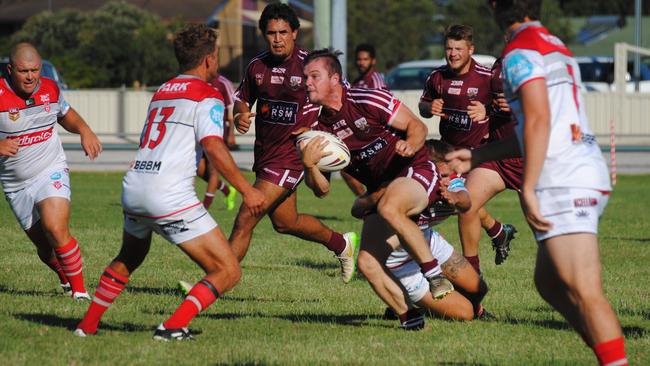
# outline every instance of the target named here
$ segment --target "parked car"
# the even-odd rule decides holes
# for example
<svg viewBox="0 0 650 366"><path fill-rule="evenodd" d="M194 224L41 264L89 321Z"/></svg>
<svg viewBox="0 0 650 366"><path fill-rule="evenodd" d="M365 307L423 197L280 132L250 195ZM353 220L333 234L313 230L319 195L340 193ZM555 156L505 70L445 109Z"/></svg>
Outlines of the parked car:
<svg viewBox="0 0 650 366"><path fill-rule="evenodd" d="M55 67L52 63L46 60L42 60L42 66L41 75L48 78L54 80L58 84L59 88L63 90L68 89L67 85ZM7 66L9 63L9 57L0 57L0 72L4 78L10 78L7 70Z"/></svg>
<svg viewBox="0 0 650 366"><path fill-rule="evenodd" d="M443 59L432 59L406 62L398 65L386 74L385 79L390 90L422 90L428 77L434 68L445 65L447 60ZM473 55L474 60L479 63L489 67L495 62L496 58L489 55Z"/></svg>
<svg viewBox="0 0 650 366"><path fill-rule="evenodd" d="M587 57L576 57L579 66L582 81L587 91L607 92L614 90L614 58L609 56L589 56ZM647 63L641 62L640 67L640 91L650 91L650 67ZM628 59L628 64L626 77L627 91L634 91L634 84L632 78L634 64L632 60Z"/></svg>

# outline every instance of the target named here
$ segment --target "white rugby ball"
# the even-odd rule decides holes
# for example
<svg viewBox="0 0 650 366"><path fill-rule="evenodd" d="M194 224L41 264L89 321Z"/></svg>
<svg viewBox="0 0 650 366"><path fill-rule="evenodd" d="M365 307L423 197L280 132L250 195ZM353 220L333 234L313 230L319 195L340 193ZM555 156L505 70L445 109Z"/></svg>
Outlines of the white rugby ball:
<svg viewBox="0 0 650 366"><path fill-rule="evenodd" d="M323 157L317 164L320 171L327 172L331 172L338 171L346 167L350 162L351 158L350 151L343 141L336 136L328 132L311 130L300 134L296 139L296 145L300 151L299 147L302 142L307 143L314 137L321 136L325 138L328 143L324 148L324 151L328 152L332 152L332 154Z"/></svg>

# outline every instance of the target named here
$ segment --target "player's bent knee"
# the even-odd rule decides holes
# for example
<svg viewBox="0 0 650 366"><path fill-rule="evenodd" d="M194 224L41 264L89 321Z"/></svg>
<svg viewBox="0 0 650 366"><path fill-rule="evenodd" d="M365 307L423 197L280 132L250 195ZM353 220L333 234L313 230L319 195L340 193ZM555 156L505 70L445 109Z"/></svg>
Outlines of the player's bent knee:
<svg viewBox="0 0 650 366"><path fill-rule="evenodd" d="M358 256L357 264L357 268L368 278L374 277L372 276L379 271L383 271L383 269L377 261L369 252L361 251Z"/></svg>
<svg viewBox="0 0 650 366"><path fill-rule="evenodd" d="M57 247L65 245L69 241L71 237L67 226L63 224L57 223L53 223L55 224L44 225L44 230L48 237L52 239L56 243L54 243Z"/></svg>

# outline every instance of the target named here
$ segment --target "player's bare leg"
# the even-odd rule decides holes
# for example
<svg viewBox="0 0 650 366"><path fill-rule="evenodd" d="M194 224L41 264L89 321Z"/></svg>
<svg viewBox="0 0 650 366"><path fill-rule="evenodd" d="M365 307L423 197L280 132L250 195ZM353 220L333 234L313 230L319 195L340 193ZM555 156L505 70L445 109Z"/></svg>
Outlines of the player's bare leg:
<svg viewBox="0 0 650 366"><path fill-rule="evenodd" d="M359 269L364 275L375 292L396 314L405 314L408 310L408 305L402 289L385 268L385 263L387 259L399 244L398 240L393 231L379 215L373 214L365 217L361 236L361 248L359 254L358 263Z"/></svg>
<svg viewBox="0 0 650 366"><path fill-rule="evenodd" d="M479 250L478 250L481 232L482 221L486 224L494 225L495 220L489 216L483 206L494 196L505 189L505 185L499 174L492 170L481 168L476 168L471 171L466 180L466 187L470 196L472 205L468 211L458 214L458 225L460 238L464 256L468 259L474 268L480 273L480 267L478 261ZM482 211L486 217L481 220L481 215Z"/></svg>
<svg viewBox="0 0 650 366"><path fill-rule="evenodd" d="M470 320L474 319L474 312L472 304L467 298L457 291L453 291L441 299L435 301L429 293L417 302L418 306L429 311L433 314L442 318L457 320Z"/></svg>
<svg viewBox="0 0 650 366"><path fill-rule="evenodd" d="M467 299L472 306L473 312L472 317L480 317L484 311L481 305L482 300L488 292L488 287L484 280L481 278L471 265L464 257L454 250L449 259L441 265L442 272L453 284L455 289Z"/></svg>
<svg viewBox="0 0 650 366"><path fill-rule="evenodd" d="M39 221L33 224L31 228L24 231L37 249L37 254L40 260L56 273L59 279L61 288L66 295L72 295L72 291L68 280L63 270L49 241L44 232L41 222Z"/></svg>
<svg viewBox="0 0 650 366"><path fill-rule="evenodd" d="M539 245L535 277L535 281L541 296L564 315L571 324L575 324L576 330L583 331L587 342L592 346L624 336L618 320L602 290L601 273L597 236L590 233L574 234L557 236L546 240ZM562 292L564 296L555 297L554 292ZM546 285L547 278L557 281ZM554 271L557 276L545 276ZM571 312L566 309L576 309ZM551 287L555 291L548 291Z"/></svg>
<svg viewBox="0 0 650 366"><path fill-rule="evenodd" d="M70 284L73 298L80 300L89 300L90 298L86 292L83 277L83 263L79 246L77 242L70 234L68 226L70 211L70 201L61 197L51 197L37 203L37 208L41 217L40 223L43 229L43 233L47 239L55 253L60 264Z"/></svg>

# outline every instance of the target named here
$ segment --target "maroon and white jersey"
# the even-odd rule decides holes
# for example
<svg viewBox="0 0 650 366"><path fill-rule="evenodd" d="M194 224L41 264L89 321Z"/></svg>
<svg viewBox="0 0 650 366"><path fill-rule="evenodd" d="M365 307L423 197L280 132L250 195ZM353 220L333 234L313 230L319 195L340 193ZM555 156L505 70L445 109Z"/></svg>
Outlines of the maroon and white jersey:
<svg viewBox="0 0 650 366"><path fill-rule="evenodd" d="M435 99L444 99L443 112L446 116L440 119L439 131L442 140L456 147L474 148L481 145L488 136L489 131L488 118L474 123L469 116L467 110L472 101L479 101L485 105L489 104L492 97L490 89L490 83L492 75L490 68L483 66L472 59L469 71L465 74L459 75L452 71L447 65L436 68L428 77L420 101L430 103Z"/></svg>
<svg viewBox="0 0 650 366"><path fill-rule="evenodd" d="M344 170L362 183L371 191L375 190L384 182L393 180L404 167L416 161L429 161L424 147L417 152L414 157L407 158L399 156L395 150L395 145L401 139L390 127L392 121L401 105L400 101L394 98L390 92L378 89L360 89L343 87L342 108L337 112L323 108L313 129L326 131L335 134L347 145L351 153L351 164Z"/></svg>
<svg viewBox="0 0 650 366"><path fill-rule="evenodd" d="M316 119L320 108L308 102L303 73L304 59L308 52L295 46L292 56L278 64L272 57L271 53L267 51L254 58L249 64L243 79L235 94L235 100L247 103L249 107L256 103L255 131L256 135L254 154L255 161L252 170L256 171L265 167L298 170L302 171L303 167L292 138L291 133L295 130L302 127L309 127Z"/></svg>
<svg viewBox="0 0 650 366"><path fill-rule="evenodd" d="M352 87L356 88L371 89L384 89L389 90L382 75L374 70L360 76L352 82Z"/></svg>
<svg viewBox="0 0 650 366"><path fill-rule="evenodd" d="M0 139L16 139L20 145L17 153L14 157L0 156L0 179L4 192L13 192L25 188L25 181L35 176L53 165L61 163L65 164L66 159L56 127L57 122L69 111L70 107L63 97L55 82L42 76L39 84L28 99L21 98L14 92L6 79L0 79Z"/></svg>
<svg viewBox="0 0 650 366"><path fill-rule="evenodd" d="M186 75L180 75L161 85L152 98L140 140L140 144L136 156L123 180L122 204L125 211L129 214L154 218L160 218L175 214L202 204L197 198L194 187L194 178L196 174L196 164L202 153L201 142L208 138L223 138L223 117L225 110L221 94L214 88L197 77Z"/></svg>
<svg viewBox="0 0 650 366"><path fill-rule="evenodd" d="M223 76L224 75L219 74L215 79L209 82L209 84L216 88L221 94L223 98L223 100L226 110L232 110L234 103L234 92L233 84L230 80Z"/></svg>

